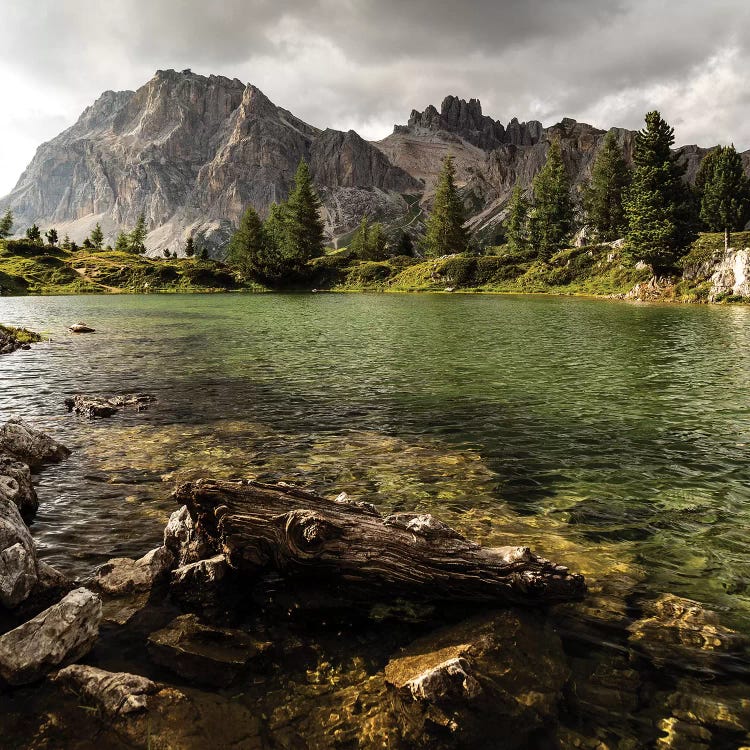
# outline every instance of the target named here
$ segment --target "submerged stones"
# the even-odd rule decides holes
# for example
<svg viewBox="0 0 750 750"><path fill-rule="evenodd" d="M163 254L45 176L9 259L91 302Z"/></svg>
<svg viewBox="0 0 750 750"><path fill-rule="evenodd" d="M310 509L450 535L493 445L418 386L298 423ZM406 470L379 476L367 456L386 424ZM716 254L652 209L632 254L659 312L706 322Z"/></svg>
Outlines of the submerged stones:
<svg viewBox="0 0 750 750"><path fill-rule="evenodd" d="M12 686L34 682L59 665L79 659L91 649L97 639L102 610L100 598L86 588L78 588L68 594L59 602L30 620L0 637L0 677Z"/></svg>
<svg viewBox="0 0 750 750"><path fill-rule="evenodd" d="M187 614L177 618L166 627L150 635L148 639L149 652L153 661L184 678L200 684L219 687L229 685L245 670L251 661L270 647L270 643L261 643L242 630L211 627L202 624L194 614Z"/></svg>
<svg viewBox="0 0 750 750"><path fill-rule="evenodd" d="M115 415L122 407L135 408L138 412L147 409L149 405L155 402L156 398L149 394L126 394L107 397L86 396L80 393L72 397L66 398L64 403L69 412L92 419L109 417Z"/></svg>

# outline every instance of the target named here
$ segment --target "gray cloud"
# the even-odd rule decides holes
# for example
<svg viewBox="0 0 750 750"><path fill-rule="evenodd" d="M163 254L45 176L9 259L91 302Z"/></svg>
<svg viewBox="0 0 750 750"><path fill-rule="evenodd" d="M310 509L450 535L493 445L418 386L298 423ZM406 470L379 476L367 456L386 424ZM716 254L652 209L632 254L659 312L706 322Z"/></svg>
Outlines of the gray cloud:
<svg viewBox="0 0 750 750"><path fill-rule="evenodd" d="M278 103L314 125L356 129L369 138L384 137L396 122L405 122L411 109L438 103L449 93L482 99L485 112L499 118L540 119L548 125L566 115L602 126L640 127L644 111L656 107L675 125L679 142L711 143L733 141L741 148L750 148L750 94L743 81L750 59L750 41L743 32L750 24L750 8L745 0L555 0L478 0L461 4L442 0L311 0L280 3L269 0L226 0L218 4L197 0L110 0L105 4L81 0L6 0L4 7L4 43L0 50L0 70L7 113L0 121L0 195L10 189L40 141L54 136L104 89L138 88L159 68L192 68L201 73L219 73L254 83Z"/></svg>

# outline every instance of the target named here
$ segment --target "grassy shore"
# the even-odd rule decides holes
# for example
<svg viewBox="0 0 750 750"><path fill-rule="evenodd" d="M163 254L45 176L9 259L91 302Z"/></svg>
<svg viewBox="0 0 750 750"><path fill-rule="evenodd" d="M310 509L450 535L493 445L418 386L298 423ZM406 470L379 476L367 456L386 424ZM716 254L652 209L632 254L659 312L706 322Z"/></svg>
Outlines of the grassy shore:
<svg viewBox="0 0 750 750"><path fill-rule="evenodd" d="M652 276L650 270L635 263L625 248L608 245L591 245L560 250L547 263L514 253L506 246L494 247L482 256L462 254L430 259L399 256L380 261L357 260L347 249L332 251L312 262L309 277L303 288L335 291L438 292L449 290L482 293L579 295L613 297L623 297L638 284L645 285ZM18 244L0 242L0 289L3 294L44 294L202 292L263 289L245 282L223 263L184 258L153 258L110 250L69 252L53 247L35 247L26 252L18 252ZM667 301L688 302L708 302L713 265L723 250L723 234L702 234L681 262L677 274L650 294ZM738 247L750 246L750 233L737 233L733 243ZM748 301L727 297L726 302Z"/></svg>

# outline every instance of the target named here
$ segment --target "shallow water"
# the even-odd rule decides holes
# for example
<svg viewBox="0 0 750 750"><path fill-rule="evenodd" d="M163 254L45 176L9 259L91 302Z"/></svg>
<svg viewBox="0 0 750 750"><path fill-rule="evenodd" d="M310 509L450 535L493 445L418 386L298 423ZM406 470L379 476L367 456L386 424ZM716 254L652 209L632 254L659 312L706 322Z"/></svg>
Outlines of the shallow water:
<svg viewBox="0 0 750 750"><path fill-rule="evenodd" d="M719 613L722 625L750 635L750 308L637 305L569 298L439 295L318 295L132 296L0 299L0 321L48 333L52 341L0 359L0 419L19 414L75 449L71 459L40 474L40 512L32 528L44 560L81 577L114 555L139 555L159 543L164 520L174 507L169 494L175 482L201 475L245 476L302 483L330 496L342 491L388 509L430 511L485 543L524 543L587 574L592 582L627 579L626 606L667 593L692 599ZM93 422L67 415L62 400L74 391L92 394L142 390L158 396L153 409ZM748 662L740 656L732 668L743 676L721 675L726 684L740 690ZM97 334L72 337L64 329L80 319L95 326Z"/></svg>

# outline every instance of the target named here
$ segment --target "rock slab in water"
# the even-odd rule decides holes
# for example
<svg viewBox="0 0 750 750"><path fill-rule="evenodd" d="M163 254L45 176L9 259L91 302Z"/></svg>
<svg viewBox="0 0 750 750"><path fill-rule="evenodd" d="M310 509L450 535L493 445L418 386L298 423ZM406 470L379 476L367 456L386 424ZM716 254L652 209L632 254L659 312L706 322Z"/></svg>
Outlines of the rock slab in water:
<svg viewBox="0 0 750 750"><path fill-rule="evenodd" d="M175 569L172 573L170 583L170 595L173 600L188 609L195 609L202 611L220 609L225 597L222 596L224 584L229 572L229 567L223 553L210 558L185 565Z"/></svg>
<svg viewBox="0 0 750 750"><path fill-rule="evenodd" d="M36 550L33 540L16 504L9 498L3 497L2 488L2 480L0 476L0 605L10 609L15 608L27 598L36 585L38 580Z"/></svg>
<svg viewBox="0 0 750 750"><path fill-rule="evenodd" d="M77 660L90 651L97 639L102 610L101 601L97 595L85 588L78 588L71 592L58 603L29 621L0 637L0 677L11 685L21 685L36 681L58 666Z"/></svg>
<svg viewBox="0 0 750 750"><path fill-rule="evenodd" d="M28 465L15 459L8 455L0 455L0 499L7 499L13 501L19 509L24 520L28 522L32 519L38 508L38 497L32 484L31 473Z"/></svg>
<svg viewBox="0 0 750 750"><path fill-rule="evenodd" d="M148 696L156 693L159 689L155 683L145 677L123 672L115 673L89 666L75 664L64 668L55 675L54 682L66 689L78 695L87 703L94 703L106 716L115 717L147 710Z"/></svg>
<svg viewBox="0 0 750 750"><path fill-rule="evenodd" d="M151 551L137 560L129 558L114 558L98 568L95 573L93 585L105 593L116 596L149 590L170 571L174 563L174 556L170 550L162 546Z"/></svg>
<svg viewBox="0 0 750 750"><path fill-rule="evenodd" d="M147 409L149 405L156 401L155 397L149 394L126 394L107 397L88 396L81 394L77 394L72 397L66 398L64 402L68 410L76 414L90 418L103 418L112 416L118 412L121 407L132 407L139 411Z"/></svg>
<svg viewBox="0 0 750 750"><path fill-rule="evenodd" d="M84 323L79 322L69 326L69 330L73 333L91 333L95 332L95 329L89 326Z"/></svg>
<svg viewBox="0 0 750 750"><path fill-rule="evenodd" d="M32 469L47 463L56 463L62 461L70 455L71 451L66 447L45 434L34 429L22 420L17 418L7 421L0 429L0 453L8 454L29 465Z"/></svg>
<svg viewBox="0 0 750 750"><path fill-rule="evenodd" d="M201 624L194 614L179 616L166 627L151 634L148 639L148 648L153 661L184 678L196 683L218 687L229 685L246 669L251 660L267 649L271 644L260 643L244 631L212 627Z"/></svg>

